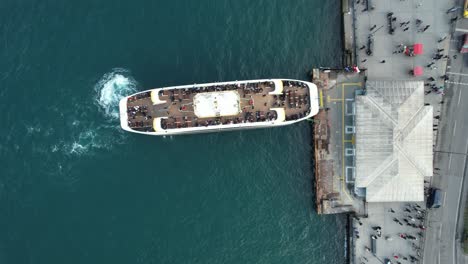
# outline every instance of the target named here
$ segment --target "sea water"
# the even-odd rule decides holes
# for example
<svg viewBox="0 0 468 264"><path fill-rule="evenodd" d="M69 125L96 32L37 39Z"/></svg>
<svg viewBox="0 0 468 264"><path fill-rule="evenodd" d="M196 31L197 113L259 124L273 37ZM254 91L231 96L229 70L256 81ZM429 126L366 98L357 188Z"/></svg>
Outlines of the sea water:
<svg viewBox="0 0 468 264"><path fill-rule="evenodd" d="M312 66L339 66L341 56L340 1L299 0L283 1L279 0L109 1L3 0L0 6L0 78L1 82L0 95L0 263L305 263L344 263L344 220L342 216L318 216L314 210L311 128L307 122L279 128L169 137L153 137L127 133L119 128L118 101L128 94L152 88L197 83L266 78L293 78L307 80Z"/></svg>

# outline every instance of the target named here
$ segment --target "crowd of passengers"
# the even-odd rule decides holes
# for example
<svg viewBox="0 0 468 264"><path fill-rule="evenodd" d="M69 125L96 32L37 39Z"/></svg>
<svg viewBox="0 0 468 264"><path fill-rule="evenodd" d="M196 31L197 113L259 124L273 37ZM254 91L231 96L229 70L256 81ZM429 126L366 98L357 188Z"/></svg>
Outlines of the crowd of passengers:
<svg viewBox="0 0 468 264"><path fill-rule="evenodd" d="M283 81L283 87L292 87L307 88L308 86L308 85L302 82L296 81Z"/></svg>
<svg viewBox="0 0 468 264"><path fill-rule="evenodd" d="M264 87L274 89L274 81L264 81L266 82L248 83L229 84L221 85L216 85L193 88L162 90L159 93L160 97L164 92L168 91L171 102L173 102L176 100L175 96L179 91L183 97L183 95L187 95L201 93L205 92L226 91L242 89L244 92L244 94L250 94L263 93ZM128 102L133 102L142 99L149 98L151 95L151 91L136 94L128 98ZM307 84L299 81L283 81L283 86L290 87L307 88ZM182 101L182 98L176 98L181 101Z"/></svg>
<svg viewBox="0 0 468 264"><path fill-rule="evenodd" d="M199 121L195 117L193 122L186 116L179 122L175 118L163 119L161 124L164 129L171 128L192 127L196 127L226 124L233 124L270 121L277 119L277 115L275 111L270 111L265 114L260 111L254 112L245 112L243 117L229 118L217 118ZM274 90L274 81L265 81L267 82L230 84L222 85L215 85L202 87L181 89L161 90L158 95L168 95L171 102L180 101L184 100L179 96L186 97L193 94L208 92L237 90L242 89L244 95L262 93L266 87ZM153 118L148 113L148 107L145 105L127 106L127 113L129 118L128 125L133 129L141 131L153 131L151 119ZM287 106L296 109L308 104L308 95L297 95L296 90L286 89L282 95L274 95L274 106ZM297 81L283 81L283 87L308 88L307 84ZM135 95L128 98L128 102L134 102L138 100L151 97L151 92L144 92ZM286 116L286 120L293 120L301 118L308 114L310 110L297 114ZM143 117L144 121L130 121L130 118L134 120L139 116Z"/></svg>
<svg viewBox="0 0 468 264"><path fill-rule="evenodd" d="M306 116L310 113L310 108L309 110L296 114L290 115L286 115L285 120L287 121L296 120L302 118Z"/></svg>
<svg viewBox="0 0 468 264"><path fill-rule="evenodd" d="M151 118L153 117L148 114L148 107L144 105L140 106L139 105L135 106L127 106L127 111L128 119L136 119L137 116L142 116L145 121L153 119Z"/></svg>
<svg viewBox="0 0 468 264"><path fill-rule="evenodd" d="M277 115L276 111L268 111L266 114L262 111L258 111L254 113L250 112L245 112L243 117L227 118L219 118L221 117L205 120L198 120L198 118L189 119L188 117L184 117L179 120L175 118L171 117L161 120L161 127L164 129L178 128L193 127L198 127L218 125L236 124L245 123L261 122L268 121L272 121L277 119Z"/></svg>
<svg viewBox="0 0 468 264"><path fill-rule="evenodd" d="M175 102L177 99L180 103L183 99L183 97L188 96L193 94L209 92L224 91L229 91L242 89L245 94L249 94L262 93L264 90L264 88L274 88L274 82L270 81L265 82L253 83L226 84L224 85L218 85L199 87L180 89L163 90L159 91L159 95L168 95L171 102Z"/></svg>
<svg viewBox="0 0 468 264"><path fill-rule="evenodd" d="M309 98L308 100L309 95L307 94L297 94L296 90L290 91L292 90L282 91L284 92L280 95L274 95L274 99L273 106L278 107L285 107L286 105L290 108L297 109L301 109L303 105L304 106L308 105Z"/></svg>
<svg viewBox="0 0 468 264"><path fill-rule="evenodd" d="M151 92L150 91L148 92L139 93L135 95L128 98L128 102L132 102L136 101L140 99L149 98L151 96Z"/></svg>
<svg viewBox="0 0 468 264"><path fill-rule="evenodd" d="M154 131L153 128L153 123L150 121L128 121L128 126L133 129L139 131L143 131L147 132Z"/></svg>

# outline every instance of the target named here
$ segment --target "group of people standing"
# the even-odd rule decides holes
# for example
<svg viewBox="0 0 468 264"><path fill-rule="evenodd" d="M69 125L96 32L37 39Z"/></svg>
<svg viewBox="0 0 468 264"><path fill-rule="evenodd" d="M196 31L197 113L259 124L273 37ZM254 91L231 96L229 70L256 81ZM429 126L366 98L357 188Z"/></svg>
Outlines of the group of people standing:
<svg viewBox="0 0 468 264"><path fill-rule="evenodd" d="M401 231L397 233L391 233L388 229L395 229L395 227L390 227L388 223L386 227L387 232L383 235L383 227L379 225L369 226L364 226L365 229L370 228L370 245L365 245L364 249L367 254L362 254L359 258L361 262L357 263L364 264L369 263L369 259L377 258L377 241L382 239L388 245L379 247L380 249L387 248L393 244L398 243L406 243L409 248L411 248L410 253L393 252L393 254L386 259L393 259L392 263L399 264L403 262L407 262L414 263L421 260L421 247L417 244L424 236L426 228L424 224L426 212L426 210L416 203L408 203L401 208L394 210L393 208L389 208L386 215L392 219L394 223L401 227L396 229ZM354 236L357 240L360 238L358 228L354 227ZM353 217L361 227L363 224L358 217ZM397 245L395 248L399 248Z"/></svg>

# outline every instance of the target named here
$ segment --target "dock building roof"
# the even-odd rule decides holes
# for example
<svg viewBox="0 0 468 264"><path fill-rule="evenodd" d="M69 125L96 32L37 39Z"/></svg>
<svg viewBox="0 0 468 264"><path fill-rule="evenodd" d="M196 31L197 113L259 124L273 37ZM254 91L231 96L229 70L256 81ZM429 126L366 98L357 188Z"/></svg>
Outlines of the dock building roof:
<svg viewBox="0 0 468 264"><path fill-rule="evenodd" d="M433 107L424 105L424 86L422 81L368 81L366 85L366 94L356 96L356 188L365 188L367 202L424 201L424 176L433 176Z"/></svg>

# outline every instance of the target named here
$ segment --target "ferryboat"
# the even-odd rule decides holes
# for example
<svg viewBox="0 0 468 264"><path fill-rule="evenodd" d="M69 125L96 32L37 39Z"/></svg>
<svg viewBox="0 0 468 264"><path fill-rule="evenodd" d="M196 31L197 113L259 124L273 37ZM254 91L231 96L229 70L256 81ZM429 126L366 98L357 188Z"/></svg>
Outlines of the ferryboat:
<svg viewBox="0 0 468 264"><path fill-rule="evenodd" d="M307 119L317 114L319 110L318 90L315 84L303 81L286 79L263 79L261 80L253 80L187 85L152 89L134 94L122 99L119 104L121 126L125 131L149 135L171 135L259 128L263 128L288 125Z"/></svg>

